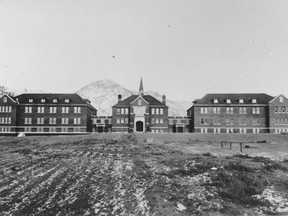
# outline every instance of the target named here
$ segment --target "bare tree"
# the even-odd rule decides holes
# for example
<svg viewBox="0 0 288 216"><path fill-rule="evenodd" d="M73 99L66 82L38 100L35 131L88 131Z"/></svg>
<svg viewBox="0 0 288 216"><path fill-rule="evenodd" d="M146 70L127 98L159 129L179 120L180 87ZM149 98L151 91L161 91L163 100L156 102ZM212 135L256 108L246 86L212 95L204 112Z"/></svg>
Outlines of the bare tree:
<svg viewBox="0 0 288 216"><path fill-rule="evenodd" d="M2 95L6 94L10 96L15 96L15 93L13 92L9 92L5 86L0 86L0 96L4 96Z"/></svg>

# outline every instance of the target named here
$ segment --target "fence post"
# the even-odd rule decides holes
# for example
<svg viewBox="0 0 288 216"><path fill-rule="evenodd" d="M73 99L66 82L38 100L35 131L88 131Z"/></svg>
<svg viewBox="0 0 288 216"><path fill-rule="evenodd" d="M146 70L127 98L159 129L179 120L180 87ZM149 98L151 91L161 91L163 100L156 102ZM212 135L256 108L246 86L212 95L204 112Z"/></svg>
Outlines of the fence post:
<svg viewBox="0 0 288 216"><path fill-rule="evenodd" d="M221 148L223 148L223 142L221 140L220 144L221 142Z"/></svg>
<svg viewBox="0 0 288 216"><path fill-rule="evenodd" d="M240 144L240 152L242 152L242 141Z"/></svg>

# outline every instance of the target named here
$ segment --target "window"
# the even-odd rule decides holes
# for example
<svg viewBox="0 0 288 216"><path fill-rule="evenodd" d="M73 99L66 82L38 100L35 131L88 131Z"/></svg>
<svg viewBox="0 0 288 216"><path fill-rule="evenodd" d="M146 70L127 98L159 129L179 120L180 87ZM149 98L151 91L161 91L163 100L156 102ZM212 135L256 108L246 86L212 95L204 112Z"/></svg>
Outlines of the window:
<svg viewBox="0 0 288 216"><path fill-rule="evenodd" d="M69 99L65 99L64 101L65 103L69 103L71 101Z"/></svg>
<svg viewBox="0 0 288 216"><path fill-rule="evenodd" d="M68 132L68 128L67 127L63 127L62 130L62 132L66 132L64 133Z"/></svg>
<svg viewBox="0 0 288 216"><path fill-rule="evenodd" d="M151 114L154 115L155 113L155 109L153 107L151 110Z"/></svg>
<svg viewBox="0 0 288 216"><path fill-rule="evenodd" d="M213 119L213 124L216 125L220 125L220 119Z"/></svg>
<svg viewBox="0 0 288 216"><path fill-rule="evenodd" d="M68 118L62 118L61 123L64 124L68 124Z"/></svg>
<svg viewBox="0 0 288 216"><path fill-rule="evenodd" d="M46 99L41 99L41 103L45 103L46 101Z"/></svg>
<svg viewBox="0 0 288 216"><path fill-rule="evenodd" d="M207 125L207 119L201 118L200 123L203 125Z"/></svg>
<svg viewBox="0 0 288 216"><path fill-rule="evenodd" d="M160 124L163 124L163 118L160 118L159 121Z"/></svg>
<svg viewBox="0 0 288 216"><path fill-rule="evenodd" d="M25 118L24 120L24 124L32 124L32 118Z"/></svg>
<svg viewBox="0 0 288 216"><path fill-rule="evenodd" d="M29 103L33 103L33 99L29 99L29 101L28 99Z"/></svg>
<svg viewBox="0 0 288 216"><path fill-rule="evenodd" d="M214 99L213 102L214 103L218 103L218 99Z"/></svg>
<svg viewBox="0 0 288 216"><path fill-rule="evenodd" d="M231 103L231 99L227 99L226 102L226 103L230 104Z"/></svg>
<svg viewBox="0 0 288 216"><path fill-rule="evenodd" d="M155 108L155 114L158 115L159 113L159 109L157 108Z"/></svg>
<svg viewBox="0 0 288 216"><path fill-rule="evenodd" d="M253 119L252 122L253 125L260 125L260 120L258 119Z"/></svg>
<svg viewBox="0 0 288 216"><path fill-rule="evenodd" d="M123 125L124 121L124 118L121 118L121 122Z"/></svg>
<svg viewBox="0 0 288 216"><path fill-rule="evenodd" d="M74 107L74 113L81 113L81 107Z"/></svg>
<svg viewBox="0 0 288 216"><path fill-rule="evenodd" d="M125 118L125 122L127 125L128 121L128 118Z"/></svg>
<svg viewBox="0 0 288 216"><path fill-rule="evenodd" d="M233 114L234 112L234 111L233 107L226 107L226 114Z"/></svg>
<svg viewBox="0 0 288 216"><path fill-rule="evenodd" d="M220 114L221 112L220 111L220 107L214 107L213 110L213 114Z"/></svg>
<svg viewBox="0 0 288 216"><path fill-rule="evenodd" d="M142 105L142 103L141 99L138 99L138 105Z"/></svg>
<svg viewBox="0 0 288 216"><path fill-rule="evenodd" d="M252 99L252 103L257 103L257 100L256 99Z"/></svg>
<svg viewBox="0 0 288 216"><path fill-rule="evenodd" d="M282 95L281 97L280 95L279 100L282 104L284 100L283 96Z"/></svg>
<svg viewBox="0 0 288 216"><path fill-rule="evenodd" d="M126 115L129 114L129 109L127 108L125 108L125 113Z"/></svg>
<svg viewBox="0 0 288 216"><path fill-rule="evenodd" d="M278 113L278 107L274 107L274 112L277 113Z"/></svg>
<svg viewBox="0 0 288 216"><path fill-rule="evenodd" d="M156 118L156 124L159 124L159 118Z"/></svg>
<svg viewBox="0 0 288 216"><path fill-rule="evenodd" d="M50 113L56 113L56 107L50 107Z"/></svg>
<svg viewBox="0 0 288 216"><path fill-rule="evenodd" d="M116 120L118 125L120 122L120 118L116 118L118 119Z"/></svg>
<svg viewBox="0 0 288 216"><path fill-rule="evenodd" d="M44 113L44 107L37 107L37 113Z"/></svg>
<svg viewBox="0 0 288 216"><path fill-rule="evenodd" d="M44 128L42 127L38 127L37 130L37 132L41 132L39 133L44 132Z"/></svg>
<svg viewBox="0 0 288 216"><path fill-rule="evenodd" d="M74 118L74 124L81 124L81 118Z"/></svg>
<svg viewBox="0 0 288 216"><path fill-rule="evenodd" d="M69 113L69 107L62 107L62 113Z"/></svg>
<svg viewBox="0 0 288 216"><path fill-rule="evenodd" d="M245 107L240 107L239 110L239 114L247 114L247 108Z"/></svg>
<svg viewBox="0 0 288 216"><path fill-rule="evenodd" d="M57 103L58 100L56 99L51 100L54 102L52 103Z"/></svg>
<svg viewBox="0 0 288 216"><path fill-rule="evenodd" d="M44 118L37 118L37 124L44 124Z"/></svg>
<svg viewBox="0 0 288 216"><path fill-rule="evenodd" d="M200 113L203 114L207 114L208 112L208 108L206 107L201 107L200 109Z"/></svg>
<svg viewBox="0 0 288 216"><path fill-rule="evenodd" d="M49 118L49 124L56 124L56 118Z"/></svg>
<svg viewBox="0 0 288 216"><path fill-rule="evenodd" d="M3 99L3 103L7 103L7 97L4 97Z"/></svg>
<svg viewBox="0 0 288 216"><path fill-rule="evenodd" d="M32 113L32 107L25 107L25 113Z"/></svg>
<svg viewBox="0 0 288 216"><path fill-rule="evenodd" d="M244 100L243 99L239 99L239 103L242 103L240 104L244 103Z"/></svg>
<svg viewBox="0 0 288 216"><path fill-rule="evenodd" d="M119 115L121 113L121 109L119 108L117 108L117 114Z"/></svg>
<svg viewBox="0 0 288 216"><path fill-rule="evenodd" d="M285 107L281 107L282 114L283 113L285 113L286 109Z"/></svg>
<svg viewBox="0 0 288 216"><path fill-rule="evenodd" d="M151 120L151 124L152 122L154 125L155 121L155 118L152 118Z"/></svg>
<svg viewBox="0 0 288 216"><path fill-rule="evenodd" d="M163 108L160 108L160 115L163 115Z"/></svg>

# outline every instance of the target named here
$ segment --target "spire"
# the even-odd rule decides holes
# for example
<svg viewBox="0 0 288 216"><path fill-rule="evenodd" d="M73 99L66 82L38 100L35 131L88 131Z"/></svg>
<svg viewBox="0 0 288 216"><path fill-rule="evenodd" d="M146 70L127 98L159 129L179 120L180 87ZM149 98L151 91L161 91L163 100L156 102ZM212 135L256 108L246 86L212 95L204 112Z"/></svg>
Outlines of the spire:
<svg viewBox="0 0 288 216"><path fill-rule="evenodd" d="M139 95L143 95L144 93L143 84L142 77L141 77L139 91Z"/></svg>

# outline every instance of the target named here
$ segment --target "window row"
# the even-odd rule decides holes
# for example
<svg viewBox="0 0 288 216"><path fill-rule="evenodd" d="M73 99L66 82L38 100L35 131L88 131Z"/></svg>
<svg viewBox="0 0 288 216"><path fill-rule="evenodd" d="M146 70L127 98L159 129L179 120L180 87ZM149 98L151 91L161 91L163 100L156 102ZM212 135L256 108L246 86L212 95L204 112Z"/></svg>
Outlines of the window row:
<svg viewBox="0 0 288 216"><path fill-rule="evenodd" d="M11 117L3 117L1 118L0 119L0 124L11 124Z"/></svg>
<svg viewBox="0 0 288 216"><path fill-rule="evenodd" d="M129 114L129 108L117 108L117 112L118 116L120 114L127 114L125 115Z"/></svg>
<svg viewBox="0 0 288 216"><path fill-rule="evenodd" d="M9 127L0 127L0 132L7 133L7 132L11 132L11 128Z"/></svg>
<svg viewBox="0 0 288 216"><path fill-rule="evenodd" d="M236 114L235 110L237 110L233 107L226 107L225 109L225 113L228 114ZM221 114L221 108L219 107L212 107L212 113L215 114ZM238 109L238 113L241 114L247 114L247 107L239 107ZM258 114L262 113L260 111L260 107L252 107L252 114ZM201 107L200 109L200 113L203 114L208 114L208 107Z"/></svg>
<svg viewBox="0 0 288 216"><path fill-rule="evenodd" d="M169 119L169 125L173 125L179 123L185 124L189 124L189 120L187 119Z"/></svg>
<svg viewBox="0 0 288 216"><path fill-rule="evenodd" d="M45 107L37 107L37 113L45 113ZM57 113L57 107L49 107L49 113ZM25 113L32 113L32 107L30 106L26 106L25 109ZM61 107L61 112L64 113L69 113L69 107ZM74 113L81 113L81 107L73 107Z"/></svg>
<svg viewBox="0 0 288 216"><path fill-rule="evenodd" d="M48 132L52 133L63 132L65 133L70 132L81 132L81 128L77 127L72 128L64 127L59 128L53 127L46 128L42 127L33 128L31 127L25 127L24 130L24 132L35 132L39 133Z"/></svg>
<svg viewBox="0 0 288 216"><path fill-rule="evenodd" d="M156 123L157 124L163 124L163 118L152 118L151 121L152 124Z"/></svg>
<svg viewBox="0 0 288 216"><path fill-rule="evenodd" d="M236 128L238 129L234 128L200 128L200 133L251 133L256 134L261 132L261 129L257 128ZM262 131L263 133L263 130Z"/></svg>
<svg viewBox="0 0 288 216"><path fill-rule="evenodd" d="M252 119L252 122L251 121L251 119L239 119L238 124L241 125L247 125L249 122L252 123L252 125L260 125L260 119ZM224 123L223 121L223 125L234 125L235 121L233 118L229 119L228 117L227 120L226 118ZM201 118L200 120L200 124L203 125L208 125L208 119L206 118ZM213 119L213 125L221 125L221 123L220 119Z"/></svg>
<svg viewBox="0 0 288 216"><path fill-rule="evenodd" d="M239 99L235 100L235 102L242 104L244 103L244 99ZM256 102L257 104L257 99L251 99L246 101L251 102L255 104ZM228 103L226 104L231 104L232 100L231 102L231 99L225 99L224 102ZM217 99L213 99L213 103L218 104L219 102L219 100Z"/></svg>
<svg viewBox="0 0 288 216"><path fill-rule="evenodd" d="M128 118L117 118L116 121L117 124L124 124L122 123L128 124Z"/></svg>
<svg viewBox="0 0 288 216"><path fill-rule="evenodd" d="M69 119L71 125L73 121L73 124L81 124L81 118L70 118L72 119L66 118L61 118L62 119L60 120L61 119L59 117L58 119L56 118L46 118L46 124L48 120L49 125L50 124L55 124L60 123L60 121L61 121L61 125L62 124L69 124ZM32 118L24 118L24 124L32 124ZM37 124L45 124L45 119L43 118L37 118Z"/></svg>
<svg viewBox="0 0 288 216"><path fill-rule="evenodd" d="M10 106L0 106L0 112L3 113L11 113L12 111L12 107Z"/></svg>
<svg viewBox="0 0 288 216"><path fill-rule="evenodd" d="M288 125L288 118L275 118L275 125Z"/></svg>
<svg viewBox="0 0 288 216"><path fill-rule="evenodd" d="M151 114L154 115L154 114L159 115L157 114L163 115L163 108L151 108Z"/></svg>
<svg viewBox="0 0 288 216"><path fill-rule="evenodd" d="M274 107L274 113L288 113L288 107L287 107L281 106L283 107Z"/></svg>
<svg viewBox="0 0 288 216"><path fill-rule="evenodd" d="M57 103L61 100L57 99L52 99L53 104L54 103ZM41 99L40 100L41 103L46 103L47 101L47 100L43 98ZM70 103L71 100L69 99L64 99L64 103ZM27 101L30 103L33 103L34 101L35 100L31 98Z"/></svg>

